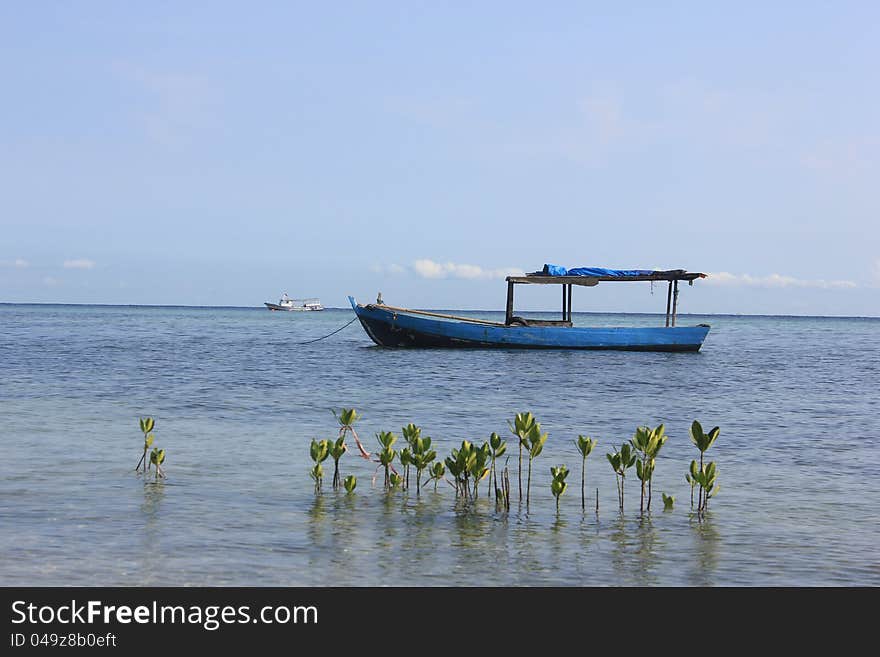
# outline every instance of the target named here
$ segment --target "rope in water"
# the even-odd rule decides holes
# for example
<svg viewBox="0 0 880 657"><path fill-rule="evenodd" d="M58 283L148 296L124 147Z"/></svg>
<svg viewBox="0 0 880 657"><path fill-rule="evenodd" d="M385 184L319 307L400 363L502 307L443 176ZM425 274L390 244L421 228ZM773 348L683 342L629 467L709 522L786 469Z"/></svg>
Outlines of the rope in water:
<svg viewBox="0 0 880 657"><path fill-rule="evenodd" d="M356 315L353 319L341 327L328 334L318 338L312 340L296 343L299 344L310 344L327 338L341 331L349 326L356 321L357 321L358 317Z"/></svg>

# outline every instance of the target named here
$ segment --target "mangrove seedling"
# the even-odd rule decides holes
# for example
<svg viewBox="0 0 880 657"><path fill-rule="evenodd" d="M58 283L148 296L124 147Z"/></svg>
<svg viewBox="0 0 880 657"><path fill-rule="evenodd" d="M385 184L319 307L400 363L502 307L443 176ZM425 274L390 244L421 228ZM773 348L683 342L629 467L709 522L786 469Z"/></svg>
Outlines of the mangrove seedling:
<svg viewBox="0 0 880 657"><path fill-rule="evenodd" d="M347 446L344 441L344 436L340 436L335 442L330 443L329 450L329 455L333 458L334 464L334 470L332 486L334 490L337 490L340 484L339 465L339 460L343 454L347 451Z"/></svg>
<svg viewBox="0 0 880 657"><path fill-rule="evenodd" d="M445 465L455 481L456 495L467 498L469 495L469 479L472 468L477 458L476 454L477 450L470 441L463 440L460 447L457 449L453 448L450 456L445 459Z"/></svg>
<svg viewBox="0 0 880 657"><path fill-rule="evenodd" d="M391 472L389 478L389 490L392 490L400 488L403 482L403 477L395 472Z"/></svg>
<svg viewBox="0 0 880 657"><path fill-rule="evenodd" d="M156 466L156 474L155 479L157 482L160 477L165 478L165 475L161 467L165 459L165 450L163 449L154 448L150 454L150 463Z"/></svg>
<svg viewBox="0 0 880 657"><path fill-rule="evenodd" d="M700 423L695 419L689 431L691 440L700 452L700 456L698 473L704 473L704 453L710 448L717 438L720 432L720 428L716 426L707 433L704 432ZM700 486L698 498L698 513L703 507L703 498L705 494L705 488L702 483L698 480Z"/></svg>
<svg viewBox="0 0 880 657"><path fill-rule="evenodd" d="M582 480L581 484L582 502L582 510L585 511L585 466L587 457L590 455L598 440L585 436L579 435L575 443L579 452L582 456Z"/></svg>
<svg viewBox="0 0 880 657"><path fill-rule="evenodd" d="M542 433L540 423L534 423L529 431L527 437L529 453L527 487L527 495L526 500L528 508L530 496L530 485L532 465L532 460L541 454L544 445L548 437L548 433Z"/></svg>
<svg viewBox="0 0 880 657"><path fill-rule="evenodd" d="M698 517L702 518L707 510L708 506L708 500L715 496L721 487L717 484L717 470L715 462L710 462L697 474L697 482L701 488L701 501L698 507Z"/></svg>
<svg viewBox="0 0 880 657"><path fill-rule="evenodd" d="M362 457L367 460L370 460L370 454L365 449L359 440L358 436L353 426L360 416L354 408L348 409L342 408L338 415L335 410L330 409L340 426L339 432L339 436L343 438L349 431L354 439Z"/></svg>
<svg viewBox="0 0 880 657"><path fill-rule="evenodd" d="M409 452L406 458L401 450L400 462L404 467L404 487L408 489L409 481L409 471L410 465L414 465L411 455L415 454L415 442L420 436L421 432L421 428L411 422L402 428L402 435L409 448Z"/></svg>
<svg viewBox="0 0 880 657"><path fill-rule="evenodd" d="M508 425L512 434L517 436L519 449L518 468L518 491L520 503L522 499L522 483L521 479L523 447L529 448L527 436L536 422L534 417L531 412L524 412L516 415L512 424L508 420Z"/></svg>
<svg viewBox="0 0 880 657"><path fill-rule="evenodd" d="M139 418L139 425L144 437L143 454L135 469L136 473L140 468L142 463L146 473L148 466L147 453L154 440L152 433L155 423L153 418L148 417L146 418Z"/></svg>
<svg viewBox="0 0 880 657"><path fill-rule="evenodd" d="M478 486L480 481L488 475L489 471L487 464L489 460L491 452L490 446L488 442L484 442L482 446L474 450L474 457L469 469L469 474L474 478L473 491L474 500L478 497Z"/></svg>
<svg viewBox="0 0 880 657"><path fill-rule="evenodd" d="M496 510L499 510L503 507L505 511L509 512L510 508L510 491L509 472L506 460L504 469L502 472L500 487L496 487Z"/></svg>
<svg viewBox="0 0 880 657"><path fill-rule="evenodd" d="M496 467L496 460L506 453L507 444L497 433L493 432L490 436L489 442L491 459L490 476L497 497L498 487Z"/></svg>
<svg viewBox="0 0 880 657"><path fill-rule="evenodd" d="M614 454L605 454L615 473L618 493L619 508L622 513L624 509L624 490L626 471L629 468L636 462L637 458L636 454L632 453L630 444L624 441L619 451L615 449Z"/></svg>
<svg viewBox="0 0 880 657"><path fill-rule="evenodd" d="M436 452L431 449L432 439L428 437L423 438L419 435L415 435L411 447L413 451L411 458L411 463L416 470L417 484L417 494L420 494L420 482L423 471L436 459Z"/></svg>
<svg viewBox="0 0 880 657"><path fill-rule="evenodd" d="M568 467L561 465L559 466L550 468L552 479L551 486L551 490L556 500L556 510L558 515L559 509L559 504L560 498L567 488L567 484L565 480L569 473Z"/></svg>
<svg viewBox="0 0 880 657"><path fill-rule="evenodd" d="M399 461L403 469L403 473L402 478L403 488L408 488L409 478L409 469L413 462L412 453L409 447L405 447L399 451Z"/></svg>
<svg viewBox="0 0 880 657"><path fill-rule="evenodd" d="M329 455L331 444L330 440L324 439L320 441L313 439L310 445L310 456L315 464L311 470L310 475L315 482L315 492L319 493L322 487L323 471L322 463Z"/></svg>
<svg viewBox="0 0 880 657"><path fill-rule="evenodd" d="M655 461L658 453L667 440L663 424L653 429L646 426L638 427L630 443L639 456L636 462L636 473L641 483L640 513L644 513L647 491L647 507L650 511L651 493L651 484L655 466Z"/></svg>
<svg viewBox="0 0 880 657"><path fill-rule="evenodd" d="M397 438L392 432L383 432L376 433L376 437L380 447L378 454L379 463L384 467L384 486L387 491L391 486L390 469L396 453L392 446L396 442ZM393 473L398 477L397 473Z"/></svg>
<svg viewBox="0 0 880 657"><path fill-rule="evenodd" d="M429 481L434 481L434 489L436 493L438 483L440 479L444 478L446 471L446 466L443 462L437 461L431 467L429 471Z"/></svg>
<svg viewBox="0 0 880 657"><path fill-rule="evenodd" d="M342 483L345 490L347 494L352 494L356 487L357 483L357 479L355 475L349 475L344 479Z"/></svg>
<svg viewBox="0 0 880 657"><path fill-rule="evenodd" d="M664 493L660 493L662 494L662 498L664 505L664 511L669 511L673 510L674 503L676 497L668 495Z"/></svg>

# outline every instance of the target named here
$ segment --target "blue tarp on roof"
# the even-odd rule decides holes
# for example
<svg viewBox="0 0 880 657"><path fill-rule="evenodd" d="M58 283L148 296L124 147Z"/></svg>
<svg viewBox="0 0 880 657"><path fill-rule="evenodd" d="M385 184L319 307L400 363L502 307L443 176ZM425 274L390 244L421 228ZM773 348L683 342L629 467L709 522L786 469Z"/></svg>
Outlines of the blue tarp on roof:
<svg viewBox="0 0 880 657"><path fill-rule="evenodd" d="M568 269L561 266L549 264L545 264L543 270L543 275L556 276L573 276L596 277L618 277L622 278L634 276L643 276L653 274L654 270L620 270L604 268L588 267L583 267Z"/></svg>

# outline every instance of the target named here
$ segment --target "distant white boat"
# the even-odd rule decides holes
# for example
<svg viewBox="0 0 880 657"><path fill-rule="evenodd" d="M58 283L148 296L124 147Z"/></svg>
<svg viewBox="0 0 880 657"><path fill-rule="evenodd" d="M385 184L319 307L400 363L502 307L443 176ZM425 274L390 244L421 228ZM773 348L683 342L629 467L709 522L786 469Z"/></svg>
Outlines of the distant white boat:
<svg viewBox="0 0 880 657"><path fill-rule="evenodd" d="M325 309L317 298L299 299L290 298L285 292L277 304L266 302L263 303L269 310L276 311L321 311Z"/></svg>

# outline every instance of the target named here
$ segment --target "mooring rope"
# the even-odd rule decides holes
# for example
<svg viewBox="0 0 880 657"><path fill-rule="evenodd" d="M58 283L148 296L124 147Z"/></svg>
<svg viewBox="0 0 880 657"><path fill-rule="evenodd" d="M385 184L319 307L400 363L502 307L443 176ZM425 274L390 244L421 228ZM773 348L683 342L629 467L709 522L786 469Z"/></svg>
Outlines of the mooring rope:
<svg viewBox="0 0 880 657"><path fill-rule="evenodd" d="M357 321L358 317L356 315L353 319L341 327L328 334L318 338L312 340L301 342L296 343L298 344L310 344L327 338L341 331L349 326L356 321Z"/></svg>

